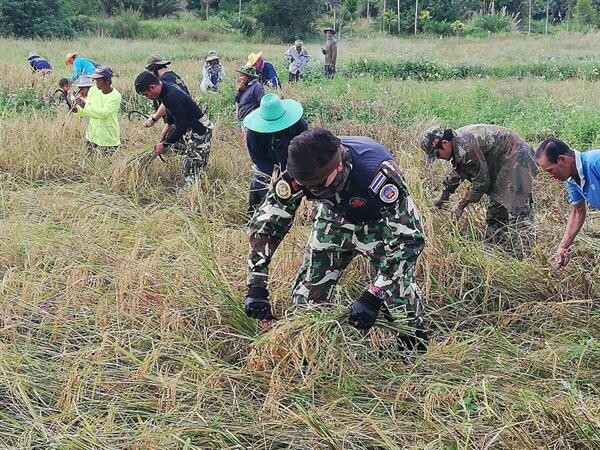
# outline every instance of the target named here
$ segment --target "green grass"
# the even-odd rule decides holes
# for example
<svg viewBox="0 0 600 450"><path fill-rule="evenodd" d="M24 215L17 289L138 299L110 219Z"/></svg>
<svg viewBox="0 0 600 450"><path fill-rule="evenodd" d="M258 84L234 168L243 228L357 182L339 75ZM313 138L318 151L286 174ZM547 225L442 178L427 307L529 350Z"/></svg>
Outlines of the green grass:
<svg viewBox="0 0 600 450"><path fill-rule="evenodd" d="M184 41L123 41L95 39L66 42L0 41L5 52L0 56L0 393L0 448L145 448L458 449L594 449L600 442L600 351L598 215L589 218L568 268L551 279L549 257L560 239L568 206L562 186L540 174L535 192L538 241L530 256L521 261L481 242L485 205L474 205L458 226L449 222L447 211L439 212L431 204L447 167L440 163L426 169L416 139L421 130L434 122L457 127L474 122L493 122L512 127L533 145L553 134L582 149L600 145L597 115L598 81L588 79L550 80L526 77L427 81L341 76L327 83L318 76L318 58L306 83L285 87L284 96L301 100L311 124L325 126L340 134L367 134L385 143L396 155L427 227L428 243L417 270L433 335L428 354L406 360L396 353L393 332L381 324L366 337L346 324L346 307L372 277L366 261L355 260L340 283L336 309L295 315L289 293L308 233L308 220L300 218L273 260L271 292L276 315L284 318L266 333L243 314L247 241L244 216L251 169L244 142L231 108L235 70L248 52L262 47L282 71L281 46L208 42L206 48ZM132 80L148 54L158 52L170 58L217 126L207 177L204 184L184 189L176 158L157 161L143 171L132 157L150 151L159 131L121 120L124 147L112 159L86 157L81 144L86 122L40 103L65 71L60 68L46 81L33 77L22 62L31 47L56 59L73 47L101 61L110 61L118 75L114 85L128 98L134 98ZM445 40L356 41L342 44L342 66L371 52L374 59L401 53L415 61L414 54L446 64L471 63L493 68L511 61L533 65L552 47L560 64L576 63L578 57L600 62L600 47L588 36L560 35L549 39ZM200 56L213 47L223 53L228 79L222 93L200 95L197 85ZM310 51L318 56L318 44L311 44Z"/></svg>

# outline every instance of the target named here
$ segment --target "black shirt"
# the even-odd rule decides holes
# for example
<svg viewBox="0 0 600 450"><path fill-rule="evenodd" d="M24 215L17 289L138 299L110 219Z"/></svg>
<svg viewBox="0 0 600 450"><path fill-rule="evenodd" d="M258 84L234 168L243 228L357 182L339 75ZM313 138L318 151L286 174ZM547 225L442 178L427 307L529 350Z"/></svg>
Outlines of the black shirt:
<svg viewBox="0 0 600 450"><path fill-rule="evenodd" d="M172 71L167 71L162 74L159 78L162 82L167 82L172 83L176 85L184 91L187 95L191 95L187 87L182 79L179 75Z"/></svg>
<svg viewBox="0 0 600 450"><path fill-rule="evenodd" d="M206 129L199 121L204 115L200 108L193 99L177 86L168 82L163 82L161 92L158 100L162 103L173 120L173 129L166 138L164 142L170 144L177 142L186 133L188 129L192 129L196 133L201 135L205 133Z"/></svg>

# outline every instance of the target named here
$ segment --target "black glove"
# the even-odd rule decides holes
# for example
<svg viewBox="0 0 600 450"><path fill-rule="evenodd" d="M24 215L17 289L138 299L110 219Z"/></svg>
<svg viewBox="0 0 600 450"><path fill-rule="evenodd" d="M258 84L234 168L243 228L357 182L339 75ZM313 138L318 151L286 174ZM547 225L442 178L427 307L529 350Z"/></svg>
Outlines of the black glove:
<svg viewBox="0 0 600 450"><path fill-rule="evenodd" d="M271 312L271 306L268 299L269 294L267 289L262 287L252 286L249 289L248 294L245 300L245 311L247 316L259 320L271 320L275 318Z"/></svg>
<svg viewBox="0 0 600 450"><path fill-rule="evenodd" d="M403 334L398 337L398 341L401 351L406 352L410 352L415 351L418 353L425 353L427 350L428 337L428 333L426 329L421 325L415 329L414 335Z"/></svg>
<svg viewBox="0 0 600 450"><path fill-rule="evenodd" d="M368 291L364 291L360 298L353 302L350 307L350 313L348 321L351 325L358 329L362 329L366 330L372 327L379 314L383 301L379 299L374 295Z"/></svg>

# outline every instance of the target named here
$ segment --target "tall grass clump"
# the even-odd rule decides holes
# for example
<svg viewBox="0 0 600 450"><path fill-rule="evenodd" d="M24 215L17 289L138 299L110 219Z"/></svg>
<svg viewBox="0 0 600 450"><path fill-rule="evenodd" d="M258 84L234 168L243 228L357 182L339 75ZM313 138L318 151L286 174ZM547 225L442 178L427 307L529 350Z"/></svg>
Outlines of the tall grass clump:
<svg viewBox="0 0 600 450"><path fill-rule="evenodd" d="M112 20L111 31L113 36L117 38L126 39L133 39L139 35L140 27L141 14L139 11L132 8L122 9Z"/></svg>

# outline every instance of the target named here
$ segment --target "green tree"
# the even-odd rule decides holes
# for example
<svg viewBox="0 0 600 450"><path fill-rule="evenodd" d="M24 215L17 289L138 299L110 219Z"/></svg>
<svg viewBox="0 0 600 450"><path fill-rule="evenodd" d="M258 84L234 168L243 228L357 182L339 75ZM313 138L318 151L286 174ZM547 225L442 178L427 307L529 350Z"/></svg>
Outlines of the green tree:
<svg viewBox="0 0 600 450"><path fill-rule="evenodd" d="M136 10L141 12L146 17L159 17L170 14L178 10L180 4L179 0L100 0L102 8L107 15L113 15L125 10Z"/></svg>
<svg viewBox="0 0 600 450"><path fill-rule="evenodd" d="M262 25L264 32L268 35L277 37L283 40L289 40L297 37L301 37L314 32L314 22L319 18L322 13L320 7L322 4L322 0L306 0L302 1L294 0L253 0L251 4L254 15L258 22L259 26Z"/></svg>
<svg viewBox="0 0 600 450"><path fill-rule="evenodd" d="M574 21L581 25L589 26L595 24L597 19L597 11L593 4L592 4L591 0L577 0L573 13L573 17Z"/></svg>
<svg viewBox="0 0 600 450"><path fill-rule="evenodd" d="M20 37L40 37L44 38L58 36L62 37L71 35L71 29L68 22L65 18L62 2L59 0L0 0L0 28L3 34L8 34Z"/></svg>

